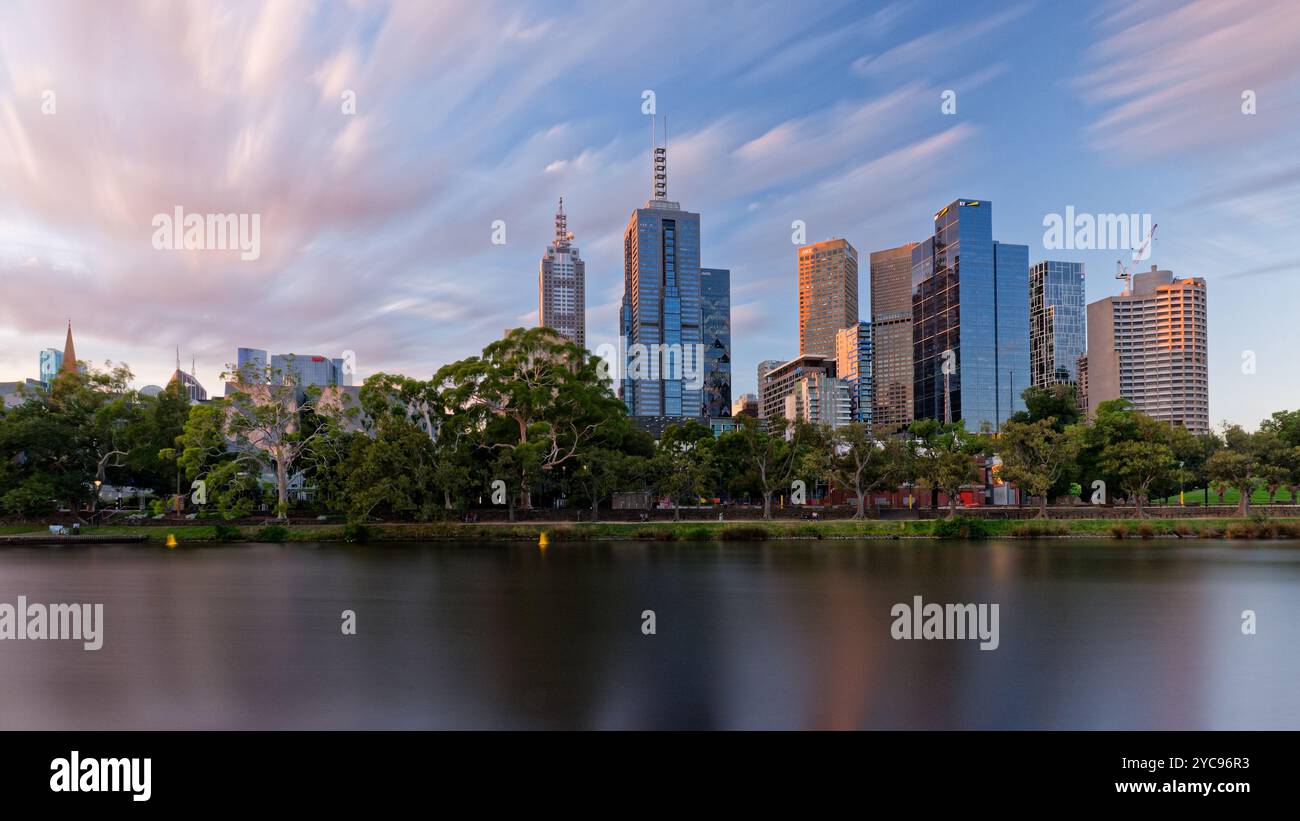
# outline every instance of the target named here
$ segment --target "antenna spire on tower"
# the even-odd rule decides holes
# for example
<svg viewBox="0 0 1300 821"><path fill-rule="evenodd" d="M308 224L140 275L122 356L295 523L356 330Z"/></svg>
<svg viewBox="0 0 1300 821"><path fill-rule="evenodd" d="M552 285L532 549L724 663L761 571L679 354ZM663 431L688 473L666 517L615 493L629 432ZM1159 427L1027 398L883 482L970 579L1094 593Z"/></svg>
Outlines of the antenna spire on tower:
<svg viewBox="0 0 1300 821"><path fill-rule="evenodd" d="M667 200L667 120L665 116L665 144L661 147L654 145L654 129L652 117L653 173L654 200Z"/></svg>
<svg viewBox="0 0 1300 821"><path fill-rule="evenodd" d="M556 249L564 249L569 247L570 237L567 227L567 218L564 212L563 205L563 199L561 196L555 218L555 245Z"/></svg>

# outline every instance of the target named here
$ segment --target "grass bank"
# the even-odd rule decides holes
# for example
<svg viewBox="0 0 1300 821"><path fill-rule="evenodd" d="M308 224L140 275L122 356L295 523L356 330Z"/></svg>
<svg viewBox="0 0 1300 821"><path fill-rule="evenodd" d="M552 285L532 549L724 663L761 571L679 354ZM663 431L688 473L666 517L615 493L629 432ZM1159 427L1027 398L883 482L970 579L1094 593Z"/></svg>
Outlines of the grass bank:
<svg viewBox="0 0 1300 821"><path fill-rule="evenodd" d="M616 540L689 541L758 541L772 539L932 538L947 539L1017 539L1087 537L1118 540L1167 538L1300 539L1300 520L1241 519L1225 518L1166 520L1162 519L1012 520L989 520L959 517L952 520L872 520L616 523L526 523L504 524L419 523L370 524L362 527L333 524L305 524L245 526L185 524L172 527L150 526L104 526L83 528L85 535L147 535L151 541L163 543L170 534L180 543L257 541L270 542L388 542L448 540L524 540L536 542L544 532L549 542ZM46 530L40 526L6 525L4 534L40 533Z"/></svg>

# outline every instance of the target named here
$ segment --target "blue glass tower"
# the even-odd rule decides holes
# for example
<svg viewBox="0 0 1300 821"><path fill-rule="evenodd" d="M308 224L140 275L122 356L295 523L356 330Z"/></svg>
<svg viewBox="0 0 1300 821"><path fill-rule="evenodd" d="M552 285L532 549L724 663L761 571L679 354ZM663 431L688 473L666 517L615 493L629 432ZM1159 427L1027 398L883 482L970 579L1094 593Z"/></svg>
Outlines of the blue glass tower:
<svg viewBox="0 0 1300 821"><path fill-rule="evenodd" d="M1078 384L1078 360L1086 348L1086 317L1083 263L1043 260L1033 265L1029 274L1031 333L1031 380L1034 387L1047 387L1055 383Z"/></svg>
<svg viewBox="0 0 1300 821"><path fill-rule="evenodd" d="M1020 393L1030 385L1028 247L995 242L992 238L990 201L957 199L934 216L934 235L912 250L912 288L914 375L914 415L916 419L965 420L967 430L998 430L1010 415L1025 408Z"/></svg>
<svg viewBox="0 0 1300 821"><path fill-rule="evenodd" d="M698 418L702 417L705 370L701 321L700 215L682 210L679 203L666 199L666 148L654 148L654 197L631 215L624 236L625 288L620 316L620 333L627 348L620 395L632 417Z"/></svg>
<svg viewBox="0 0 1300 821"><path fill-rule="evenodd" d="M51 386L62 368L64 354L56 349L50 348L40 352L39 359L39 379L47 388Z"/></svg>
<svg viewBox="0 0 1300 821"><path fill-rule="evenodd" d="M701 328L705 353L704 407L702 414L710 418L731 418L731 352L730 269L701 268Z"/></svg>

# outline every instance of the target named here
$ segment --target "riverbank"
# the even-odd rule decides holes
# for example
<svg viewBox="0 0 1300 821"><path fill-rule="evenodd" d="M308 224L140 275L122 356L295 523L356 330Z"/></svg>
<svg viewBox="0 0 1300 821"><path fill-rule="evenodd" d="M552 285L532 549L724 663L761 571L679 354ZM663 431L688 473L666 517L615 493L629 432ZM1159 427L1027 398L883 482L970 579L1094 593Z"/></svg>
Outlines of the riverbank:
<svg viewBox="0 0 1300 821"><path fill-rule="evenodd" d="M115 538L164 543L171 535L178 543L259 541L264 542L386 542L475 539L540 541L544 533L548 542L619 540L662 541L758 541L770 539L977 539L1108 538L1117 540L1166 538L1300 539L1300 520L1210 518L1173 520L1152 519L989 520L958 517L954 519L885 521L877 520L702 522L601 523L380 523L361 526L334 524L243 525L107 526L82 528L84 536L101 542ZM6 525L0 532L14 541L41 535L41 526Z"/></svg>

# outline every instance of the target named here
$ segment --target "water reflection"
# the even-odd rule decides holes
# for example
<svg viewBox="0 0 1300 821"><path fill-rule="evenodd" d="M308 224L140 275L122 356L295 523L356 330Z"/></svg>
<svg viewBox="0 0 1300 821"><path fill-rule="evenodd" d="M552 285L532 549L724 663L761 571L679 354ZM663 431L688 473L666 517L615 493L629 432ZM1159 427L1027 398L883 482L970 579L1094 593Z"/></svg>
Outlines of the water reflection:
<svg viewBox="0 0 1300 821"><path fill-rule="evenodd" d="M85 653L78 642L0 641L0 728L1227 728L1300 728L1300 702L1293 694L1300 667L1299 551L1295 546L1230 544L982 543L797 541L723 545L671 543L493 544L362 546L249 545L161 550L143 547L9 548L0 553L0 601L104 602L105 648ZM918 595L928 602L1000 604L1000 647L981 652L976 641L893 641L890 607ZM1241 611L1257 612L1258 635L1241 635ZM342 636L340 614L356 611L358 635ZM655 610L658 634L642 636L640 613Z"/></svg>

